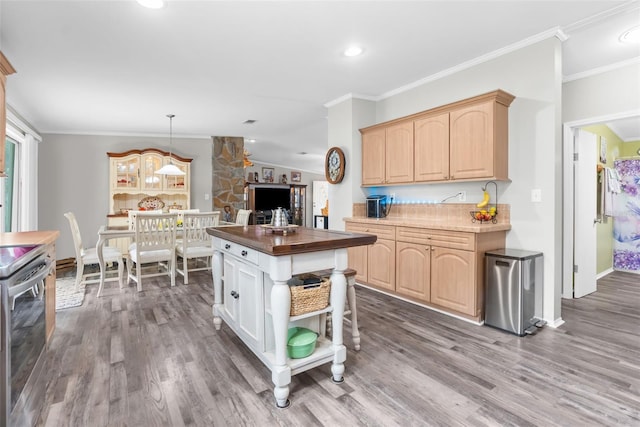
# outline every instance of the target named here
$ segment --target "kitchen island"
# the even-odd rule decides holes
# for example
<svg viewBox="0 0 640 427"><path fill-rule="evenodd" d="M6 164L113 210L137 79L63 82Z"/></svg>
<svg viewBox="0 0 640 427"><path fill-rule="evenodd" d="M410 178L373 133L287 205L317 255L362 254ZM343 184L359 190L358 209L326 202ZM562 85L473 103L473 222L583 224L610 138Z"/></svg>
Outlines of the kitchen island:
<svg viewBox="0 0 640 427"><path fill-rule="evenodd" d="M214 300L213 311L215 328L219 331L223 320L272 372L276 405L281 408L289 406L289 387L291 376L331 361L332 380L338 384L343 381L344 365L346 350L342 340L342 321L346 296L346 279L344 275L348 263L347 248L373 244L377 237L371 235L296 227L290 227L285 230L275 230L264 226L217 227L208 228L207 232L212 236L214 251L212 271L214 288ZM332 268L330 299L326 308L295 316L290 316L291 296L287 282L294 275L317 271ZM318 333L318 341L314 352L310 356L298 359L287 358L287 337L288 329L295 326L308 328ZM325 336L327 314L332 316L333 331L331 341Z"/></svg>

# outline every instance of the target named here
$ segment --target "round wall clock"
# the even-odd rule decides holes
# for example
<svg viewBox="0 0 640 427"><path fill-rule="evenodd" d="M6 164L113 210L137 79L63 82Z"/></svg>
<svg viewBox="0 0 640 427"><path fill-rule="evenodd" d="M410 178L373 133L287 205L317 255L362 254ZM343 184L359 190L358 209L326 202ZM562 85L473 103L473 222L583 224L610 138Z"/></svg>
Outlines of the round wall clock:
<svg viewBox="0 0 640 427"><path fill-rule="evenodd" d="M344 176L345 168L345 159L343 151L337 147L333 147L328 150L326 157L325 164L325 174L327 181L333 184L336 184L341 182Z"/></svg>

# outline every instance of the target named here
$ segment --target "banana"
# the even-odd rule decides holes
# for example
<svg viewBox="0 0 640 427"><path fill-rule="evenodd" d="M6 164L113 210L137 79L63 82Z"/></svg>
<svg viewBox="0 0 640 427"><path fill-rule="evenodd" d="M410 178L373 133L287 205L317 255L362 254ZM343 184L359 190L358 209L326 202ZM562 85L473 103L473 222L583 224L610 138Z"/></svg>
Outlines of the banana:
<svg viewBox="0 0 640 427"><path fill-rule="evenodd" d="M479 204L478 202L477 206L478 208L482 208L488 205L490 198L490 196L488 192L484 190L483 199Z"/></svg>

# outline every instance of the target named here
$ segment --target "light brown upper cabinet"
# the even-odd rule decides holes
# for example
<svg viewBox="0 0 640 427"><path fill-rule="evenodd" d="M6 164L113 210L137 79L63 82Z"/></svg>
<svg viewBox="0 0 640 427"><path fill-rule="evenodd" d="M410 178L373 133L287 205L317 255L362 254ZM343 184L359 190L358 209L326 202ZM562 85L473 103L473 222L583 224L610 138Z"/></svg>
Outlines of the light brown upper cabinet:
<svg viewBox="0 0 640 427"><path fill-rule="evenodd" d="M450 177L455 180L481 178L507 180L508 176L508 106L514 97L498 96L507 93L501 92L495 97L455 109L450 112Z"/></svg>
<svg viewBox="0 0 640 427"><path fill-rule="evenodd" d="M413 181L413 168L414 164L413 155L413 121L407 121L394 124L390 126L362 133L362 179L363 185L373 185L403 183L409 183Z"/></svg>
<svg viewBox="0 0 640 427"><path fill-rule="evenodd" d="M15 70L4 55L0 51L0 176L5 176L5 151L6 129L6 101L5 97L6 89L6 77L11 74L15 73Z"/></svg>
<svg viewBox="0 0 640 427"><path fill-rule="evenodd" d="M386 128L379 128L371 131L362 133L362 185L375 185L384 183L386 179L385 168L385 156Z"/></svg>
<svg viewBox="0 0 640 427"><path fill-rule="evenodd" d="M363 186L405 183L414 183L495 179L508 181L508 108L515 97L501 90L492 92L362 129Z"/></svg>
<svg viewBox="0 0 640 427"><path fill-rule="evenodd" d="M449 179L449 113L432 114L425 117L414 121L414 139L415 169L414 180L417 182L428 181L440 181Z"/></svg>

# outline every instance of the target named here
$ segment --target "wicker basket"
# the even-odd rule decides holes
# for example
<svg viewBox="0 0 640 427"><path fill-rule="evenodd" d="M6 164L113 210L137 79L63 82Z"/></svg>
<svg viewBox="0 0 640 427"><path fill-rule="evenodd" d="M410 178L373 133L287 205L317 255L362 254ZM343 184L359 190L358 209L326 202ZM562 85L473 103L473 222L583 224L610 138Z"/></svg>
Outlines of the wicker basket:
<svg viewBox="0 0 640 427"><path fill-rule="evenodd" d="M330 279L321 279L320 283L306 285L290 286L291 300L291 304L290 315L293 316L299 315L326 308L329 304L329 300L331 285Z"/></svg>

